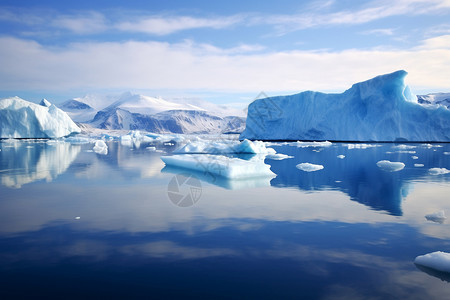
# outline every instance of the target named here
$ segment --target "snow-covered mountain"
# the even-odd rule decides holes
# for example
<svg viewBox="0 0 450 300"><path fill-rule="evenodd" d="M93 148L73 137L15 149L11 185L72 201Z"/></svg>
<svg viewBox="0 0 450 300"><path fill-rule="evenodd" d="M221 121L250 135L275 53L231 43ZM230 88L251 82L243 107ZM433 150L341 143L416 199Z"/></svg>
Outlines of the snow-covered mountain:
<svg viewBox="0 0 450 300"><path fill-rule="evenodd" d="M450 109L450 93L430 93L432 94L423 95L419 95L417 96L418 100L418 102L422 104L435 105L441 105L446 107Z"/></svg>
<svg viewBox="0 0 450 300"><path fill-rule="evenodd" d="M159 133L219 133L230 132L237 133L242 132L245 126L245 119L242 111L224 106L197 99L187 99L181 98L170 101L160 98L151 97L127 92L119 96L113 97L86 96L82 98L75 98L62 103L60 107L75 121L81 123L87 123L91 126L102 129L144 130Z"/></svg>

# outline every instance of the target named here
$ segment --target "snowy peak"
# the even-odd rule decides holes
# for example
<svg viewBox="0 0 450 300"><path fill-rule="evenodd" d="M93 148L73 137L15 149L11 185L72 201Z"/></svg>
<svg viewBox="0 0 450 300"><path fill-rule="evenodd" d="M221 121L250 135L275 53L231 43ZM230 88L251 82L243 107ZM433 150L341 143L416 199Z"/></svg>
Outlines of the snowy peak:
<svg viewBox="0 0 450 300"><path fill-rule="evenodd" d="M40 102L39 104L42 106L46 107L50 107L52 105L47 99L43 98Z"/></svg>
<svg viewBox="0 0 450 300"><path fill-rule="evenodd" d="M104 110L119 108L128 111L132 113L137 113L141 114L150 115L156 114L160 112L172 110L204 110L200 108L189 104L183 104L171 102L165 100L161 98L157 98L153 97L136 94L127 93L122 95L120 99Z"/></svg>

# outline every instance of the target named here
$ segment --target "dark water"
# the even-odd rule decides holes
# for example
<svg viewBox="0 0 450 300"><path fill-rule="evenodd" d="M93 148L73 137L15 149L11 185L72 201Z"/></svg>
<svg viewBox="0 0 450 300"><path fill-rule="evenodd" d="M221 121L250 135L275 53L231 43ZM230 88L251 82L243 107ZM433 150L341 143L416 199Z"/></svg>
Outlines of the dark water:
<svg viewBox="0 0 450 300"><path fill-rule="evenodd" d="M0 145L0 298L133 298L286 299L448 299L449 275L416 267L413 262L416 256L439 250L450 252L450 225L427 221L424 215L442 210L450 214L450 174L430 175L429 168L450 168L450 145L444 143L439 148L418 144L412 149L395 148L393 143L365 149L350 149L346 144L337 144L324 148L303 148L285 145L272 146L280 153L289 154L295 158L278 161L265 159L277 177L238 181L210 178L202 172L183 172L201 179L200 186L195 186L194 204L186 207L176 206L168 196L175 177L181 170L164 167L159 152L150 152L144 144L139 148L121 145L117 142L110 142L108 156L91 152L92 144L77 145L26 141L12 143L3 141ZM376 162L385 160L405 162L405 168L397 172L387 172L377 167ZM307 173L294 167L303 161L323 165L323 170ZM186 184L177 192L182 195L194 191ZM170 152L175 146L162 146L158 149ZM346 155L340 160L336 155Z"/></svg>

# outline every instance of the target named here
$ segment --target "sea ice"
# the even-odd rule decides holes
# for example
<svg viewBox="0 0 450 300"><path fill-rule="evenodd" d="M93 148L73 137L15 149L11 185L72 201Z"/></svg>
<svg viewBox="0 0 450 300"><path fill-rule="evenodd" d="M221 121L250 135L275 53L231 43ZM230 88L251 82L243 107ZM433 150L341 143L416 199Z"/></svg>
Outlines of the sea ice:
<svg viewBox="0 0 450 300"><path fill-rule="evenodd" d="M450 173L450 170L449 170L445 168L430 168L429 170L429 174L432 175L441 175L445 174Z"/></svg>
<svg viewBox="0 0 450 300"><path fill-rule="evenodd" d="M431 214L427 214L425 217L427 220L432 221L438 223L442 223L444 222L446 218L445 213L443 210L441 210Z"/></svg>
<svg viewBox="0 0 450 300"><path fill-rule="evenodd" d="M319 170L324 169L324 166L322 165L313 164L309 163L301 163L297 165L296 164L296 169L297 168L303 171L308 172L318 171Z"/></svg>
<svg viewBox="0 0 450 300"><path fill-rule="evenodd" d="M80 128L73 122L67 114L52 104L45 103L46 106L29 102L18 97L0 99L0 138L58 138L70 135L72 133L77 133L81 132Z"/></svg>
<svg viewBox="0 0 450 300"><path fill-rule="evenodd" d="M439 251L435 251L437 252L434 252L419 256L416 257L414 263L420 265L437 270L443 272L450 272L450 253L443 252Z"/></svg>
<svg viewBox="0 0 450 300"><path fill-rule="evenodd" d="M407 72L401 70L390 74L382 75L366 81L354 84L351 88L340 94L327 94L318 92L308 91L293 95L273 97L255 100L249 105L245 131L241 134L240 139L275 140L356 141L379 142L420 141L450 141L450 110L442 106L434 107L421 105L404 82Z"/></svg>
<svg viewBox="0 0 450 300"><path fill-rule="evenodd" d="M414 164L414 167L424 167L424 164Z"/></svg>
<svg viewBox="0 0 450 300"><path fill-rule="evenodd" d="M320 142L315 141L311 142L307 142L297 141L298 142L288 143L288 145L295 146L299 147L299 148L318 147L329 147L333 144L332 143L328 141Z"/></svg>
<svg viewBox="0 0 450 300"><path fill-rule="evenodd" d="M387 160L377 161L377 166L381 169L385 171L392 172L398 171L402 170L405 166L405 164L401 162L392 162Z"/></svg>
<svg viewBox="0 0 450 300"><path fill-rule="evenodd" d="M342 159L346 158L345 157L345 155L338 155L337 158Z"/></svg>
<svg viewBox="0 0 450 300"><path fill-rule="evenodd" d="M263 159L257 157L256 159L246 160L219 155L203 154L181 154L183 155L163 156L161 158L166 165L184 168L232 179L243 179L256 177L275 176L275 175L270 169L270 165L265 164Z"/></svg>
<svg viewBox="0 0 450 300"><path fill-rule="evenodd" d="M108 148L106 144L103 140L99 140L95 141L95 144L92 150L98 154L107 155L108 151Z"/></svg>

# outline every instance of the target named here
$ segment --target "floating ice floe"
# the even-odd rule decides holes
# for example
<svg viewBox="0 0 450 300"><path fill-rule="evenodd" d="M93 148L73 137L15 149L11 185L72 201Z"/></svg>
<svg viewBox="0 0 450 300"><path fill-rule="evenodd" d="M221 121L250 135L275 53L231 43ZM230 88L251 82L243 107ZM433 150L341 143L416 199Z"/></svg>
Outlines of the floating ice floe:
<svg viewBox="0 0 450 300"><path fill-rule="evenodd" d="M348 144L342 145L350 149L365 149L377 147L379 147L382 145L374 144L370 144L358 143L354 143L352 144Z"/></svg>
<svg viewBox="0 0 450 300"><path fill-rule="evenodd" d="M432 175L441 175L445 174L450 173L450 170L449 170L445 168L430 168L429 170L429 174Z"/></svg>
<svg viewBox="0 0 450 300"><path fill-rule="evenodd" d="M442 223L444 222L446 218L445 213L443 210L441 210L434 213L425 215L425 218L430 221L438 223Z"/></svg>
<svg viewBox="0 0 450 300"><path fill-rule="evenodd" d="M342 159L346 158L345 157L345 155L338 155L337 158Z"/></svg>
<svg viewBox="0 0 450 300"><path fill-rule="evenodd" d="M417 156L411 156L412 159L416 160L420 157Z"/></svg>
<svg viewBox="0 0 450 300"><path fill-rule="evenodd" d="M449 253L438 251L430 253L424 255L418 256L415 258L414 263L423 266L443 272L445 272L449 273L450 271L450 253Z"/></svg>
<svg viewBox="0 0 450 300"><path fill-rule="evenodd" d="M207 154L230 154L234 153L241 154L274 154L277 152L271 148L267 148L264 142L260 141L254 141L244 140L241 142L237 140L222 140L216 141L196 140L188 143L179 149L175 150L174 153L181 154L185 153L196 154L202 153Z"/></svg>
<svg viewBox="0 0 450 300"><path fill-rule="evenodd" d="M443 152L444 155L450 155L450 152Z"/></svg>
<svg viewBox="0 0 450 300"><path fill-rule="evenodd" d="M402 170L405 166L405 164L401 162L392 162L387 160L377 161L377 166L381 169L388 172L394 172Z"/></svg>
<svg viewBox="0 0 450 300"><path fill-rule="evenodd" d="M396 149L406 150L410 149L414 149L418 146L408 145L403 144L394 146L392 147Z"/></svg>
<svg viewBox="0 0 450 300"><path fill-rule="evenodd" d="M285 154L277 153L273 154L270 154L266 155L267 160L268 159L276 160L280 160L292 158L295 156L290 156Z"/></svg>
<svg viewBox="0 0 450 300"><path fill-rule="evenodd" d="M297 165L296 164L296 169L297 168L303 171L308 172L318 171L319 170L324 169L324 166L322 165L313 164L309 163L301 163Z"/></svg>
<svg viewBox="0 0 450 300"><path fill-rule="evenodd" d="M103 140L99 140L95 141L95 144L92 150L98 154L107 155L108 151L108 148L106 144Z"/></svg>
<svg viewBox="0 0 450 300"><path fill-rule="evenodd" d="M244 179L248 178L269 176L274 177L275 175L270 169L270 165L265 164L263 159L257 157L256 159L246 160L219 155L203 154L181 154L183 155L163 156L161 158L166 165L171 166L184 168L215 175L221 176L230 179Z"/></svg>
<svg viewBox="0 0 450 300"><path fill-rule="evenodd" d="M0 99L0 138L58 138L81 132L80 128L74 123L66 113L47 101L41 105L26 101L18 97Z"/></svg>
<svg viewBox="0 0 450 300"><path fill-rule="evenodd" d="M318 142L315 141L311 142L306 142L298 141L296 142L288 143L288 145L293 146L299 147L300 148L319 147L328 147L332 146L332 143L328 141Z"/></svg>
<svg viewBox="0 0 450 300"><path fill-rule="evenodd" d="M150 146L148 147L146 147L146 149L152 152L155 152L156 151L156 147Z"/></svg>
<svg viewBox="0 0 450 300"><path fill-rule="evenodd" d="M414 164L414 167L424 167L424 164Z"/></svg>

